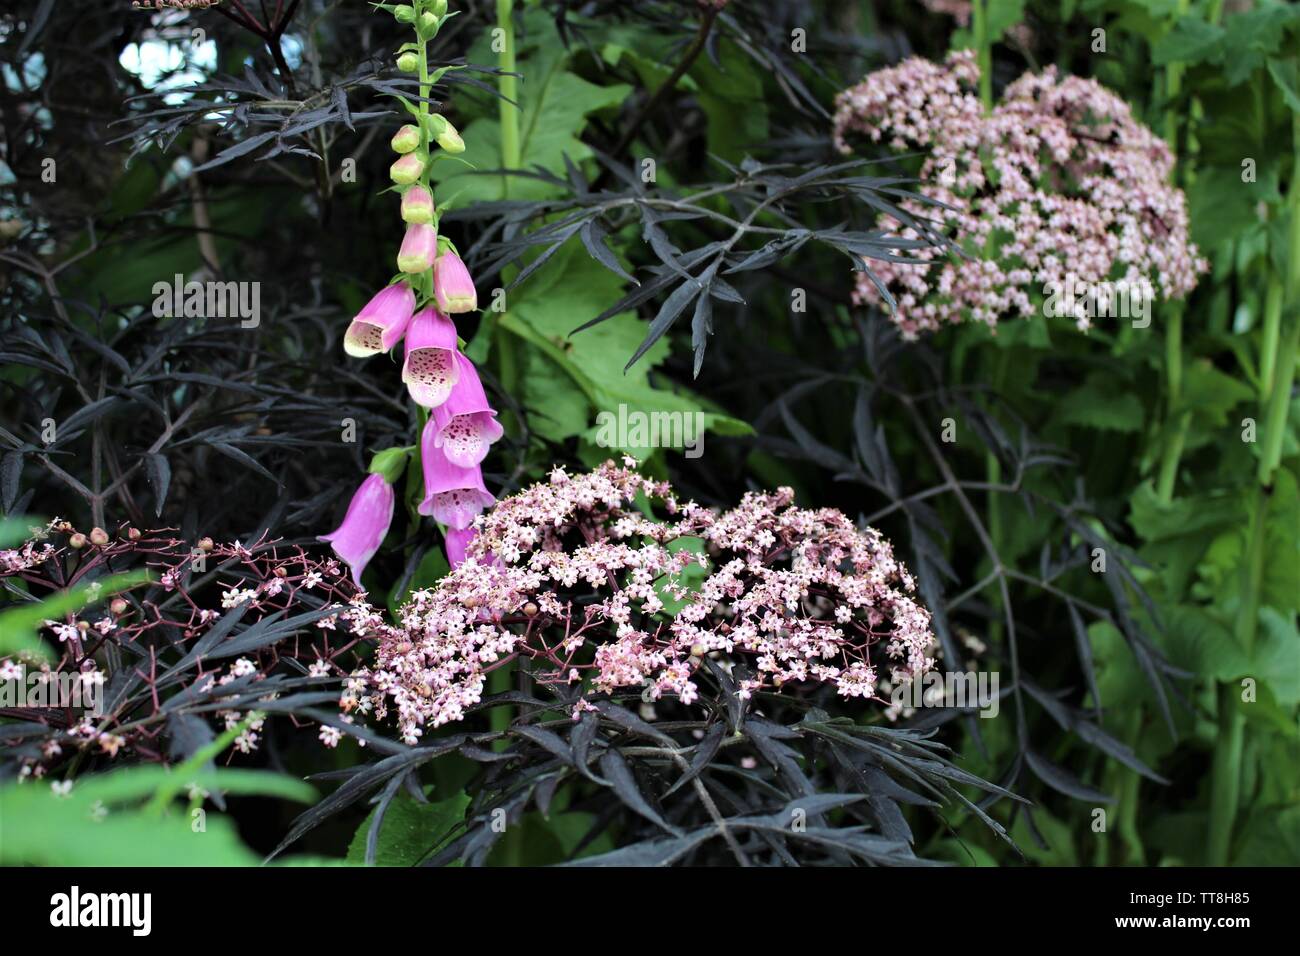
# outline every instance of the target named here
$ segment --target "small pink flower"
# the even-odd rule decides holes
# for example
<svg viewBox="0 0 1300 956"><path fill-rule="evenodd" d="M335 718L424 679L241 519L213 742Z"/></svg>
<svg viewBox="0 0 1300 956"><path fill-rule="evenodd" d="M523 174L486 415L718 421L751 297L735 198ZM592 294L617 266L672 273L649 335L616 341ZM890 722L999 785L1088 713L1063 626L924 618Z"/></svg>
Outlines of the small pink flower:
<svg viewBox="0 0 1300 956"><path fill-rule="evenodd" d="M491 445L503 435L503 428L496 420L497 412L489 405L479 377L472 363L460 353L456 353L455 358L458 369L455 386L446 400L434 409L430 422L435 425L434 444L443 450L448 460L453 464L464 468L475 467L483 461Z"/></svg>
<svg viewBox="0 0 1300 956"><path fill-rule="evenodd" d="M449 250L439 255L434 265L434 280L435 294L440 310L449 314L467 312L477 309L477 298L475 285L466 267L460 258L454 251Z"/></svg>
<svg viewBox="0 0 1300 956"><path fill-rule="evenodd" d="M472 526L462 529L448 528L445 537L445 549L449 564L453 568L463 563L466 558L467 547L477 534L476 530Z"/></svg>
<svg viewBox="0 0 1300 956"><path fill-rule="evenodd" d="M347 354L354 357L366 357L390 350L400 341L411 320L415 305L415 294L404 281L387 287L375 295L357 315L350 324L344 338L344 349Z"/></svg>
<svg viewBox="0 0 1300 956"><path fill-rule="evenodd" d="M421 453L426 495L419 507L419 513L432 516L441 523L455 529L466 529L476 516L495 502L495 498L486 490L479 466L463 467L451 462L435 441L437 433L435 421L431 417L424 430L421 442Z"/></svg>
<svg viewBox="0 0 1300 956"><path fill-rule="evenodd" d="M446 402L459 378L460 367L456 360L457 333L454 323L431 307L422 310L414 317L405 340L406 353L402 371L402 381L407 384L410 396L418 404L427 408L434 408Z"/></svg>
<svg viewBox="0 0 1300 956"><path fill-rule="evenodd" d="M395 503L394 490L382 475L375 473L368 476L354 494L343 522L337 530L319 539L330 543L336 554L352 568L354 582L360 587L363 569L378 550L391 524Z"/></svg>
<svg viewBox="0 0 1300 956"><path fill-rule="evenodd" d="M432 225L417 223L408 225L397 259L398 268L402 273L413 274L423 273L433 267L437 249L437 231Z"/></svg>

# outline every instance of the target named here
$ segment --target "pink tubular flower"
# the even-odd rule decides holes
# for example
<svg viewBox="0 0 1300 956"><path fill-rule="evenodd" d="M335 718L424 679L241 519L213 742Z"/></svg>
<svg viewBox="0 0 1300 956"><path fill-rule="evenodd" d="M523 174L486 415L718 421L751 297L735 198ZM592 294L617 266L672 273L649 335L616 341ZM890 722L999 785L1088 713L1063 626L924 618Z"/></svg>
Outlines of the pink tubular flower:
<svg viewBox="0 0 1300 956"><path fill-rule="evenodd" d="M405 223L432 224L435 209L433 198L428 189L420 185L412 185L402 195L400 211L401 217Z"/></svg>
<svg viewBox="0 0 1300 956"><path fill-rule="evenodd" d="M343 522L338 529L330 534L321 536L320 540L329 542L337 555L351 567L355 583L361 588L361 576L364 568L377 551L388 531L393 516L395 501L394 490L381 474L370 474L355 492Z"/></svg>
<svg viewBox="0 0 1300 956"><path fill-rule="evenodd" d="M467 312L477 309L476 288L468 271L460 258L454 251L449 250L439 255L434 265L434 280L435 294L440 310L449 314Z"/></svg>
<svg viewBox="0 0 1300 956"><path fill-rule="evenodd" d="M401 340L411 320L415 305L415 294L404 281L387 287L375 295L357 315L350 324L344 339L344 349L347 354L354 357L366 357L390 350Z"/></svg>
<svg viewBox="0 0 1300 956"><path fill-rule="evenodd" d="M453 569L465 561L468 544L475 538L477 531L472 527L462 529L448 528L445 537L445 550L450 565Z"/></svg>
<svg viewBox="0 0 1300 956"><path fill-rule="evenodd" d="M432 225L417 223L408 225L397 259L398 270L408 274L419 274L432 268L436 257L437 243L437 231Z"/></svg>
<svg viewBox="0 0 1300 956"><path fill-rule="evenodd" d="M454 322L429 306L414 316L405 340L406 352L401 379L407 386L412 399L418 404L427 408L435 408L446 402L460 376L460 367L456 360L457 333Z"/></svg>
<svg viewBox="0 0 1300 956"><path fill-rule="evenodd" d="M430 421L435 428L433 444L442 450L451 464L464 468L476 467L484 460L490 446L502 436L504 430L496 420L497 412L489 405L479 377L472 363L460 353L455 353L457 370L455 385L446 401L434 408Z"/></svg>
<svg viewBox="0 0 1300 956"><path fill-rule="evenodd" d="M451 462L435 442L437 431L434 421L431 417L423 432L421 442L421 454L426 494L418 509L420 514L429 515L453 529L466 529L477 515L496 501L486 489L479 466L463 467Z"/></svg>

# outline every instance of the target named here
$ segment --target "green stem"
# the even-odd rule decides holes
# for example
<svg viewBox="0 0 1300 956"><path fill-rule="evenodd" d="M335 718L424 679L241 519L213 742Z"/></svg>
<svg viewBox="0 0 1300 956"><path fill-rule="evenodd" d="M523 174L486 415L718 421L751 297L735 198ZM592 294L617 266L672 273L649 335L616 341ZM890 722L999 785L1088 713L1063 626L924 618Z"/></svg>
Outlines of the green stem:
<svg viewBox="0 0 1300 956"><path fill-rule="evenodd" d="M1177 416L1173 429L1163 450L1157 485L1157 496L1159 501L1166 504L1172 501L1179 464L1191 418L1185 411L1179 411L1182 396L1183 360L1182 352L1183 330L1183 304L1176 302L1169 305L1172 310L1166 335L1166 366L1168 405L1170 413Z"/></svg>
<svg viewBox="0 0 1300 956"><path fill-rule="evenodd" d="M977 53L977 62L980 72L980 97L985 113L992 112L992 63L991 50L993 38L988 35L988 25L987 0L972 0L972 27Z"/></svg>
<svg viewBox="0 0 1300 956"><path fill-rule="evenodd" d="M521 154L519 120L518 77L514 75L516 71L515 38L513 20L513 0L496 0L497 27L501 31L502 49L498 56L498 65L503 74L499 78L499 90L501 97L499 104L499 114L502 160L502 167L507 170L520 168ZM503 197L509 197L509 174L503 179Z"/></svg>
<svg viewBox="0 0 1300 956"><path fill-rule="evenodd" d="M1270 276L1266 293L1263 333L1260 356L1260 399L1265 401L1272 392L1280 334L1282 307L1282 283L1278 277Z"/></svg>
<svg viewBox="0 0 1300 956"><path fill-rule="evenodd" d="M1300 116L1293 121L1293 146L1296 156L1287 195L1290 224L1283 300L1278 322L1285 316L1290 326L1278 335L1280 341L1271 370L1261 368L1261 381L1267 379L1271 386L1262 399L1264 432L1248 531L1246 558L1242 567L1241 605L1238 610L1236 636L1247 661L1252 660L1262 590L1268 521L1268 508L1273 476L1280 463L1300 340L1300 273ZM1239 811L1243 771L1244 715L1239 686L1227 682L1220 687L1218 725L1213 762L1206 864L1225 866L1230 858L1233 831Z"/></svg>

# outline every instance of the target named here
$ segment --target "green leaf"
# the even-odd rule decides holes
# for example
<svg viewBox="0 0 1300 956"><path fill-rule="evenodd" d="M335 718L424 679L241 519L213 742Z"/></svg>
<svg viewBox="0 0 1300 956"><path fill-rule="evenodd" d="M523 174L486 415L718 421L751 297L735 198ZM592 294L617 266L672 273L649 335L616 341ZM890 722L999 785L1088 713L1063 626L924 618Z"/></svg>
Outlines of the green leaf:
<svg viewBox="0 0 1300 956"><path fill-rule="evenodd" d="M421 803L406 792L400 792L389 804L382 821L376 846L375 866L414 866L438 847L453 828L462 821L470 800L463 792L439 802ZM347 853L348 863L364 866L368 834L376 811L372 810L353 837Z"/></svg>
<svg viewBox="0 0 1300 956"><path fill-rule="evenodd" d="M564 174L566 155L574 164L593 155L589 147L579 139L591 114L615 108L625 101L632 88L625 84L598 86L566 70L569 54L557 43L535 50L520 61L518 69L524 77L520 85L520 146L525 168L540 166L555 174ZM505 177L481 172L503 168L498 119L482 118L473 121L461 132L467 148L460 157L477 171L452 172L439 182L435 192L440 205L453 201L458 205L507 198ZM558 190L550 184L528 178L510 177L508 190L510 199L536 199L554 195ZM553 25L542 28L553 34Z"/></svg>
<svg viewBox="0 0 1300 956"><path fill-rule="evenodd" d="M1110 376L1089 376L1085 384L1059 399L1056 421L1066 424L1111 431L1138 432L1143 427L1145 415L1141 402L1131 391L1121 387Z"/></svg>

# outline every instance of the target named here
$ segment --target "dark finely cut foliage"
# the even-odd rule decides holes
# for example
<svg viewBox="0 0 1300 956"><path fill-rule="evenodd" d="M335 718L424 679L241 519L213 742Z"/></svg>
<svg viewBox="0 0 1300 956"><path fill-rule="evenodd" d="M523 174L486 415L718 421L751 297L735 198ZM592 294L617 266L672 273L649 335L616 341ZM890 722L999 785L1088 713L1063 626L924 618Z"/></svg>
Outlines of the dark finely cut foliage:
<svg viewBox="0 0 1300 956"><path fill-rule="evenodd" d="M1160 302L1151 327L1000 316L996 337L972 321L906 342L888 315L897 302L873 266L968 255L941 226L943 210L917 193L922 160L864 138L845 156L831 142L835 97L875 69L976 41L940 4L865 4L843 0L553 0L515 5L516 77L505 74L490 43L496 4L457 2L428 50L437 79L426 97L392 57L412 31L374 4L312 0L224 3L200 13L138 13L125 1L16 0L0 12L0 552L12 555L35 524L53 552L0 569L0 657L106 674L106 736L72 741L70 711L51 707L0 710L0 801L88 826L91 790L133 763L170 780L141 798L168 805L193 773L238 826L242 863L302 852L363 864L796 865L1296 863L1300 557L1294 390L1300 203L1293 144L1300 13L1274 1L1133 14L1128 1L999 4L989 60L993 101L1025 71L1089 77L1121 96L1178 158L1169 186L1187 194L1192 238L1212 264L1185 302ZM376 451L415 443L421 423L400 382L401 351L359 362L340 347L349 320L392 276L400 232L388 137L421 99L457 125L468 150L438 165L439 230L470 266L482 312L457 315L457 329L506 431L482 466L496 496L619 456L593 436L600 412L671 409L706 419L703 458L653 448L641 468L703 506L729 506L746 491L791 486L801 508L836 508L892 539L931 618L939 674L998 674L995 718L975 706L891 708L883 681L873 702L802 684L743 698L744 657L704 657L694 705L555 683L520 659L499 667L464 720L400 740L391 724L339 708L348 673L375 662L376 635L327 626L359 589L317 537L333 528ZM385 618L446 573L443 532L417 513L415 464L385 542L365 572L370 605ZM172 308L176 279L259 289L257 319ZM305 810L265 801L248 811L227 768L317 787ZM503 170L502 115L522 119L521 162ZM160 43L175 59L132 72L146 43ZM56 803L47 784L71 781L73 797ZM1107 27L1107 54L1089 48L1096 26ZM106 541L73 543L93 526ZM862 303L869 282L884 308Z"/></svg>

